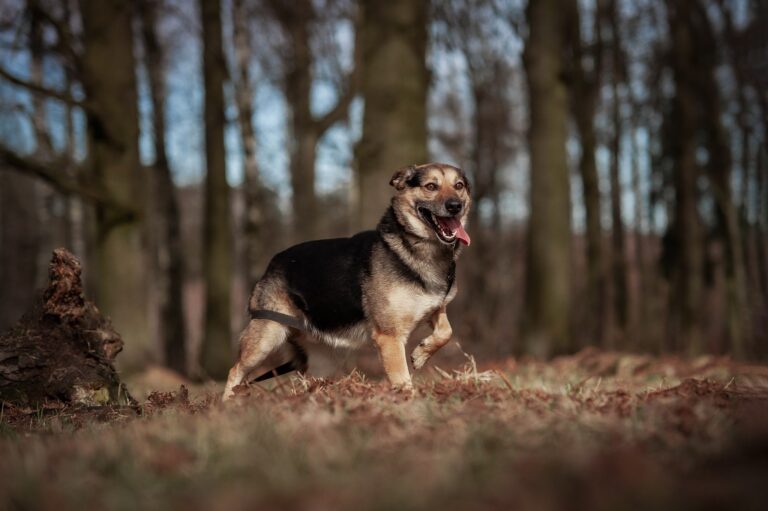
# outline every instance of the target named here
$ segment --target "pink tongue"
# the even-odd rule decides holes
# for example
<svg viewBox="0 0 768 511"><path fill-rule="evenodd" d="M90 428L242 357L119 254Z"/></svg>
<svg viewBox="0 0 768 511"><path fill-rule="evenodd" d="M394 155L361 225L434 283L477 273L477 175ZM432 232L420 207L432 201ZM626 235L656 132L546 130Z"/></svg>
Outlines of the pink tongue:
<svg viewBox="0 0 768 511"><path fill-rule="evenodd" d="M461 242L468 246L470 245L470 238L468 234L463 227L458 219L454 217L450 217L448 218L439 218L439 222L446 227L451 231L456 233L456 235Z"/></svg>

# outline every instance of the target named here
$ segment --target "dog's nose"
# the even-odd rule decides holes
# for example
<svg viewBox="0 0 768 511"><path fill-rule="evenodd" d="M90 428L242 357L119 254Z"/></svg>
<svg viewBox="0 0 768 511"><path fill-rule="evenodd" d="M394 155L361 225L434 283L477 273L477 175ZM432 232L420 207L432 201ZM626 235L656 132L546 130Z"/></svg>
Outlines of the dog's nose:
<svg viewBox="0 0 768 511"><path fill-rule="evenodd" d="M461 212L463 206L462 202L458 199L453 198L449 199L445 202L445 208L450 214L455 215Z"/></svg>

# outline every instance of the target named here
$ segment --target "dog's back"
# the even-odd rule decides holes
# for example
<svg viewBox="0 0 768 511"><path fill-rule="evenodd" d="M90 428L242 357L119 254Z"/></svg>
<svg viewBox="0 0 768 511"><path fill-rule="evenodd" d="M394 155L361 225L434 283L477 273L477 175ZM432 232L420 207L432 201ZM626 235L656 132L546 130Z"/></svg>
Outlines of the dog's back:
<svg viewBox="0 0 768 511"><path fill-rule="evenodd" d="M375 231L365 231L348 238L338 238L306 242L289 248L275 256L270 263L263 279L279 279L293 304L302 312L312 326L318 330L330 332L349 327L363 321L364 315L362 300L362 281L370 272L372 251L375 244L380 242L380 235Z"/></svg>

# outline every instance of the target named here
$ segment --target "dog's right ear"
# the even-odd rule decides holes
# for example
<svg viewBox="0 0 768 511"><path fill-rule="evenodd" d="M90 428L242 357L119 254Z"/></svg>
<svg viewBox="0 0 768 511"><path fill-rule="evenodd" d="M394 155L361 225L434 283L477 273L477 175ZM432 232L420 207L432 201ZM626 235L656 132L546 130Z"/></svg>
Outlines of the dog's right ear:
<svg viewBox="0 0 768 511"><path fill-rule="evenodd" d="M411 165L400 169L395 172L391 179L389 184L399 191L404 189L407 183L416 173L416 165Z"/></svg>

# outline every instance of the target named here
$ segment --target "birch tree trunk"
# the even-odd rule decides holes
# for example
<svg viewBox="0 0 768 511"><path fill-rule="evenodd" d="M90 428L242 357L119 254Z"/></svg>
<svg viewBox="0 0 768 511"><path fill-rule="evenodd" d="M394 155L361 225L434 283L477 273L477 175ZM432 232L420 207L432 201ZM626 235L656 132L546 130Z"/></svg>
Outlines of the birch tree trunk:
<svg viewBox="0 0 768 511"><path fill-rule="evenodd" d="M244 264L249 288L257 281L264 269L262 265L265 253L265 245L268 250L268 235L270 230L266 224L266 212L271 209L270 198L260 179L256 151L257 142L253 122L254 110L253 101L254 93L249 72L252 43L248 23L249 17L244 0L233 0L232 20L234 39L235 67L234 81L238 114L237 116L244 156L244 178L243 187L245 206L243 232L244 238Z"/></svg>

